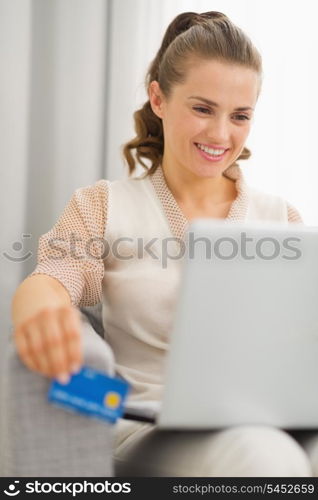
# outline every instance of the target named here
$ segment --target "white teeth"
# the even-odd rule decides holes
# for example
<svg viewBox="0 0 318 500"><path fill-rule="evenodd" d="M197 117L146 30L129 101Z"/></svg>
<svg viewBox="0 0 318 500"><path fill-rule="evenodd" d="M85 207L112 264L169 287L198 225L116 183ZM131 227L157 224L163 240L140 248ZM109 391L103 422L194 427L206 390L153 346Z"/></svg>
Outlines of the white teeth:
<svg viewBox="0 0 318 500"><path fill-rule="evenodd" d="M221 155L226 151L223 149L212 149L202 145L198 143L197 144L198 148L199 148L204 151L211 155L213 155L217 156Z"/></svg>

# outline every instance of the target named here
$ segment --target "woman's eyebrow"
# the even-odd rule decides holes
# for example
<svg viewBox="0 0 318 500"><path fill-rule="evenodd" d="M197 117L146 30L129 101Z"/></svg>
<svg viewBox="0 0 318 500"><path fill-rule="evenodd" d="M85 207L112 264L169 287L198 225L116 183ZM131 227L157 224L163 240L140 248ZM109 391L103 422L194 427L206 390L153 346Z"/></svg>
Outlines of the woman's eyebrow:
<svg viewBox="0 0 318 500"><path fill-rule="evenodd" d="M191 96L187 98L190 99L197 99L202 101L212 106L219 107L219 105L213 101L210 100L206 98L198 96ZM254 110L254 108L247 106L245 107L239 107L234 109L238 111L250 110Z"/></svg>

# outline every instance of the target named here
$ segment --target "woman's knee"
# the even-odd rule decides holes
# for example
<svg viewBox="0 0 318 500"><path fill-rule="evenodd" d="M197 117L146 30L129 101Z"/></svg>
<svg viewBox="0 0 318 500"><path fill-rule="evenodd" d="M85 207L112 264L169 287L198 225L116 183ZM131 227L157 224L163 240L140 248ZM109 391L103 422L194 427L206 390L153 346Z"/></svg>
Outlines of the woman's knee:
<svg viewBox="0 0 318 500"><path fill-rule="evenodd" d="M213 475L217 476L268 477L272 476L277 477L310 477L312 473L310 462L305 450L301 447L297 441L284 431L274 427L257 425L247 425L230 428L220 432L215 437L212 453L213 463Z"/></svg>
<svg viewBox="0 0 318 500"><path fill-rule="evenodd" d="M305 452L297 442L285 432L275 428L264 426L240 426L213 432L199 431L159 431L155 429L136 434L136 439L131 438L118 457L120 465L132 475L158 476L237 477L304 477L311 476L311 469L309 460Z"/></svg>

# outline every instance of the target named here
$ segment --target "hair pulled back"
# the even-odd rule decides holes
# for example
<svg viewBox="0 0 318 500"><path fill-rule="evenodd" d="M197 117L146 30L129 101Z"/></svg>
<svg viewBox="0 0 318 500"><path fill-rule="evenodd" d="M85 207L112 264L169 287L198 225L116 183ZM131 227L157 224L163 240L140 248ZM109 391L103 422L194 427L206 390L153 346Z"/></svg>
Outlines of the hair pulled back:
<svg viewBox="0 0 318 500"><path fill-rule="evenodd" d="M262 81L262 61L261 56L247 35L224 14L216 11L199 14L192 12L186 12L176 16L168 26L157 54L149 66L145 80L146 91L153 80L157 80L164 95L168 100L173 86L185 82L188 68L190 63L195 60L217 60L242 66L254 70L259 76L259 94ZM128 165L130 175L136 170L136 161L131 153L134 149L138 163L142 165L150 175L161 164L164 148L164 141L162 120L152 111L149 98L141 108L134 112L134 120L136 137L123 145L122 150L125 159ZM248 159L252 153L245 146L237 160ZM148 160L149 166L142 160Z"/></svg>

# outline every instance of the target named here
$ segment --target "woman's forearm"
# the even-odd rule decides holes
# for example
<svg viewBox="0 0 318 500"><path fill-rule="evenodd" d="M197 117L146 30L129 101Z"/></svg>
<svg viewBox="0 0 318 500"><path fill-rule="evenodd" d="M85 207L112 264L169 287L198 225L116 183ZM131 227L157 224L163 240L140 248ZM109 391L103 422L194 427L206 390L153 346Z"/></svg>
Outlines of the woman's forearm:
<svg viewBox="0 0 318 500"><path fill-rule="evenodd" d="M13 324L15 328L21 323L41 310L50 307L71 306L71 301L70 296L65 287L56 279L50 276L42 274L32 276L28 277L19 285L13 297L11 307L11 315Z"/></svg>

